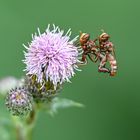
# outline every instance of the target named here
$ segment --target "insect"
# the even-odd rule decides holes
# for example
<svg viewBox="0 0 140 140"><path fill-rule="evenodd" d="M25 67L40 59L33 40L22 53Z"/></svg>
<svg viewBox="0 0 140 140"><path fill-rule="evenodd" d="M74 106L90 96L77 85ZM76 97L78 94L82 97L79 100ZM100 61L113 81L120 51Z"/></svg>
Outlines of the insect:
<svg viewBox="0 0 140 140"><path fill-rule="evenodd" d="M98 41L98 46L100 54L99 57L100 61L98 69L99 72L105 72L110 73L110 76L115 76L117 71L117 62L115 56L114 46L112 42L108 40L110 39L110 37L107 33L103 32L98 38L98 39L95 40ZM110 64L110 69L106 68L105 66L108 61Z"/></svg>
<svg viewBox="0 0 140 140"><path fill-rule="evenodd" d="M80 43L80 45L83 51L82 53L82 57L81 62L82 60L83 64L87 64L87 56L91 61L96 63L99 59L99 64L98 71L101 72L110 73L110 76L115 76L115 75L117 71L117 63L115 57L115 53L113 45L114 44L110 41L109 40L110 36L107 33L103 32L99 37L93 40L90 40L90 35L87 33L81 33L79 41ZM105 67L107 62L111 63L110 64L110 69L109 69Z"/></svg>
<svg viewBox="0 0 140 140"><path fill-rule="evenodd" d="M87 64L87 55L88 57L92 62L96 62L97 60L97 56L96 58L97 54L96 54L98 50L96 45L95 42L96 41L90 40L90 35L87 33L81 33L79 41L80 43L80 45L83 51L82 56L82 57L81 61L85 64Z"/></svg>

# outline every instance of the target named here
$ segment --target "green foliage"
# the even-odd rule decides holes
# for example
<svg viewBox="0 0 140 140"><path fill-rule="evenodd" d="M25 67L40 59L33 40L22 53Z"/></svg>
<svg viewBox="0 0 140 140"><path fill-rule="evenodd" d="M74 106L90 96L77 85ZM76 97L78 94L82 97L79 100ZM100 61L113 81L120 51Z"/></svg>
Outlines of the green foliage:
<svg viewBox="0 0 140 140"><path fill-rule="evenodd" d="M4 105L4 101L1 97L0 100L1 100L0 103L0 140L11 140L14 134L13 133L13 126L14 126L9 113L6 109L6 107Z"/></svg>
<svg viewBox="0 0 140 140"><path fill-rule="evenodd" d="M51 101L53 102L50 102L49 107L47 111L51 116L53 116L57 113L59 109L63 109L73 107L80 107L80 108L85 106L82 104L69 99L56 97Z"/></svg>
<svg viewBox="0 0 140 140"><path fill-rule="evenodd" d="M23 80L19 80L13 77L7 77L1 80L0 81L0 140L9 140L13 139L14 140L17 138L17 139L30 140L32 136L32 129L34 128L37 116L39 110L43 109L49 114L52 116L53 116L57 113L59 109L63 109L71 107L80 107L78 108L84 107L84 105L69 99L63 98L55 97L51 100L48 102L36 103L34 104L34 108L30 113L28 116L24 117L21 118L16 116L12 116L8 111L5 105L5 99L6 94L11 88L15 88L16 86L20 86L23 84L22 81Z"/></svg>

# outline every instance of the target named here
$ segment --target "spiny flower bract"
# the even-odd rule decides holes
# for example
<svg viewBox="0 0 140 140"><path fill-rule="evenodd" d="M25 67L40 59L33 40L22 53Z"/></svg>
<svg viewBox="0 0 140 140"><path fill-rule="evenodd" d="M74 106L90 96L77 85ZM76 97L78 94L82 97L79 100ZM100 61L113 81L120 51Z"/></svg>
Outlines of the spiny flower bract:
<svg viewBox="0 0 140 140"><path fill-rule="evenodd" d="M34 75L37 77L37 81L42 84L47 81L51 81L53 83L54 87L55 89L59 83L60 84L61 84L66 81L70 82L70 78L75 74L74 69L78 69L77 62L79 62L78 57L78 50L74 43L77 39L77 37L76 37L72 40L70 40L71 31L70 28L64 36L64 31L62 30L57 26L53 25L53 29L51 30L50 31L50 26L49 24L47 29L45 33L41 34L39 30L38 31L39 35L35 34L36 35L31 38L33 38L32 42L27 46L24 45L27 50L27 52L25 52L25 58L24 62L26 65L26 69L27 75Z"/></svg>
<svg viewBox="0 0 140 140"><path fill-rule="evenodd" d="M26 76L24 82L24 84L26 88L29 92L30 93L32 94L33 98L33 99L36 103L45 102L51 101L52 99L58 95L62 88L62 85L57 85L56 89L54 89L54 87L52 83L52 82L49 81L44 84L43 86L39 83L36 81L35 80L35 76L29 77L30 76Z"/></svg>
<svg viewBox="0 0 140 140"><path fill-rule="evenodd" d="M17 116L24 115L28 114L31 110L32 112L32 97L25 88L17 88L10 90L10 91L7 95L6 99L6 103L5 103L8 109L12 114Z"/></svg>

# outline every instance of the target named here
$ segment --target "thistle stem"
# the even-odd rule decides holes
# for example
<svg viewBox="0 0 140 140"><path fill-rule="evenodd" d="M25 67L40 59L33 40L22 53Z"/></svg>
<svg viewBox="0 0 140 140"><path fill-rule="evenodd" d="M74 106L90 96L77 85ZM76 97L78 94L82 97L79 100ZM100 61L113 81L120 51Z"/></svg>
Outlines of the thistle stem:
<svg viewBox="0 0 140 140"><path fill-rule="evenodd" d="M16 139L19 140L26 140L25 136L24 135L23 130L21 126L17 125L16 128Z"/></svg>
<svg viewBox="0 0 140 140"><path fill-rule="evenodd" d="M16 131L16 140L32 140L32 135L33 129L35 126L35 124L37 117L38 112L37 114L37 108L34 107L34 108L27 118L23 120L21 120L21 119L17 117L13 117L14 119Z"/></svg>

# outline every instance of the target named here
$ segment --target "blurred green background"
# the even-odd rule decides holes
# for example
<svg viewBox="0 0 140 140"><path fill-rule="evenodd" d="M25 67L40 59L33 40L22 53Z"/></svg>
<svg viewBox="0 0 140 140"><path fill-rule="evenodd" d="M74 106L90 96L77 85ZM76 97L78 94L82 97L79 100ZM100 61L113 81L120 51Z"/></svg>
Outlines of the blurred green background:
<svg viewBox="0 0 140 140"><path fill-rule="evenodd" d="M82 72L77 72L76 76L72 79L72 84L65 84L62 92L60 96L69 98L82 103L86 106L84 109L72 108L66 110L62 110L54 117L47 116L43 111L41 114L34 132L33 140L110 140L140 140L140 134L140 75L139 73L140 69L140 47L139 42L140 32L139 28L140 22L140 9L139 11L140 1L136 0L84 0L17 0L0 0L0 74L0 78L10 75L19 78L24 74L23 70L25 66L21 60L24 59L23 53L24 47L21 45L31 41L31 34L37 31L37 27L39 27L43 33L48 23L54 23L64 29L72 28L73 36L78 35L80 30L90 33L92 38L94 38L100 34L100 30L103 29L111 35L111 40L115 45L118 64L118 72L116 77L110 77L106 74L97 73L97 64L90 63L86 66L82 67Z"/></svg>

